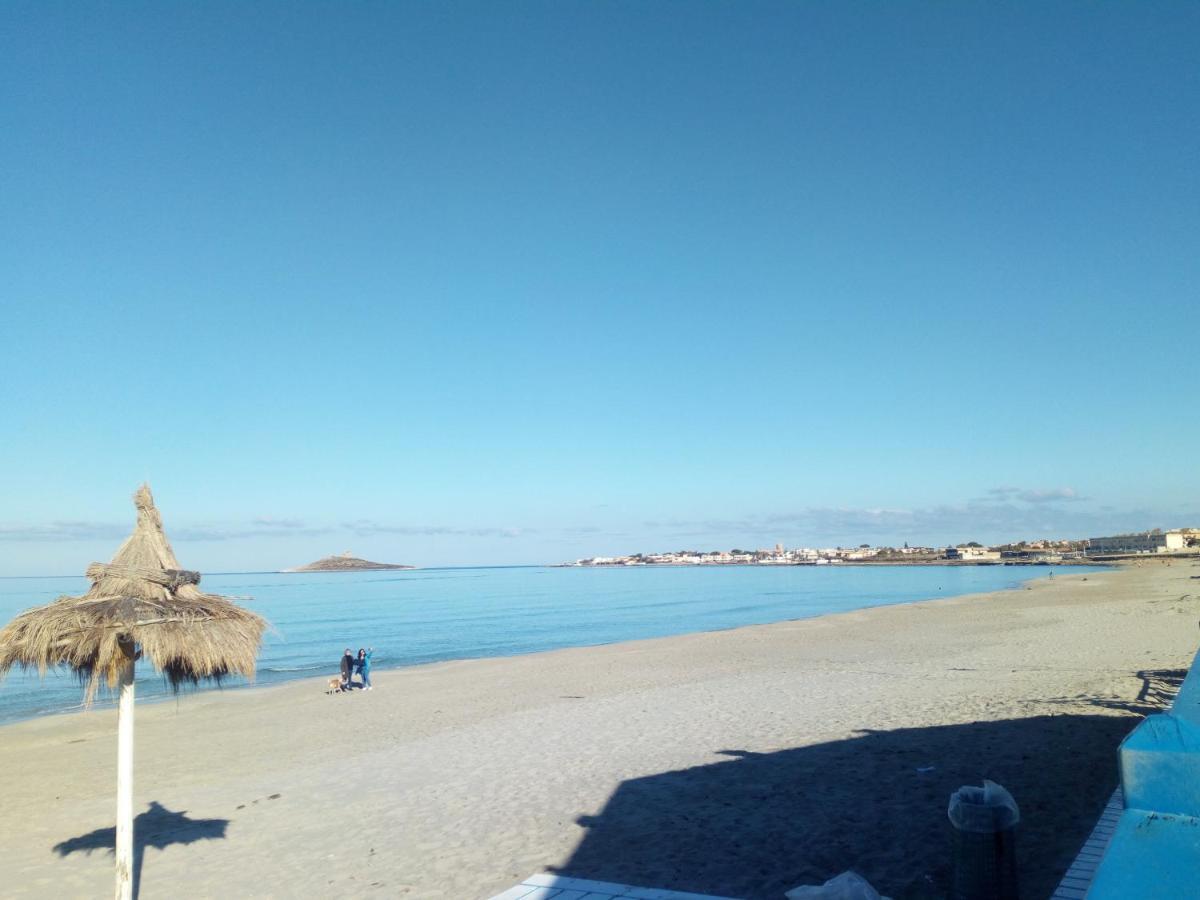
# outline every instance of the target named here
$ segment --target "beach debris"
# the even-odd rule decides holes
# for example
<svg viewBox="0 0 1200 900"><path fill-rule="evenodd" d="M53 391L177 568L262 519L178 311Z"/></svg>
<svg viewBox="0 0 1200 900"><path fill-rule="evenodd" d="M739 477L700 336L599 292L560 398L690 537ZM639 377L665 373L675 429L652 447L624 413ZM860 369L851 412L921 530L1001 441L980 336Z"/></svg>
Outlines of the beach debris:
<svg viewBox="0 0 1200 900"><path fill-rule="evenodd" d="M790 900L891 900L877 892L866 879L851 870L840 874L818 886L799 886L786 892L784 896Z"/></svg>
<svg viewBox="0 0 1200 900"><path fill-rule="evenodd" d="M90 706L102 680L118 692L118 726L117 819L115 831L116 900L131 900L133 892L133 816L132 812L134 681L136 660L146 657L173 688L237 674L252 678L263 633L268 624L262 618L217 595L202 593L199 573L182 569L167 539L148 485L142 485L133 497L138 519L133 531L108 564L92 563L85 572L93 584L84 596L64 596L47 605L20 613L0 633L0 677L15 666L44 675L49 668L69 666L85 684L83 706Z"/></svg>

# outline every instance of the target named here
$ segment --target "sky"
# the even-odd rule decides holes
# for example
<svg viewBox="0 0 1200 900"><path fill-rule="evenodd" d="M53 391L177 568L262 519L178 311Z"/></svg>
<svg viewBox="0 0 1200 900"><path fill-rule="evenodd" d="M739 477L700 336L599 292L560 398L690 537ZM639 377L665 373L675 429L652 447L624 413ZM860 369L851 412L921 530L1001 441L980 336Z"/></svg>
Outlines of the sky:
<svg viewBox="0 0 1200 900"><path fill-rule="evenodd" d="M130 494L149 481L183 564L204 571L275 569L339 552L423 566L551 563L587 556L687 548L991 541L1200 524L1196 350L1200 321L1200 5L1192 3L488 2L470 3L3 3L0 18L0 575L68 574L110 556L133 522Z"/></svg>

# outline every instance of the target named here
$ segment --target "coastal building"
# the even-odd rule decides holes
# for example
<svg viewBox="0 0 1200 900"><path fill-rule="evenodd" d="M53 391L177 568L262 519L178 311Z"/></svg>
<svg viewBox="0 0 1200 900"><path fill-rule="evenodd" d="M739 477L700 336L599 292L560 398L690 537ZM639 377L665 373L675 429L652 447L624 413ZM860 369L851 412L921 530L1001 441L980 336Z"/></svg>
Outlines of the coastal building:
<svg viewBox="0 0 1200 900"><path fill-rule="evenodd" d="M1029 562L1056 562L1066 558L1076 558L1083 554L1077 553L1061 552L1051 549L1034 549L1001 550L1001 557L1005 559L1011 559Z"/></svg>
<svg viewBox="0 0 1200 900"><path fill-rule="evenodd" d="M1000 551L982 547L948 547L945 552L945 558L949 560L998 560L1002 557Z"/></svg>
<svg viewBox="0 0 1200 900"><path fill-rule="evenodd" d="M1187 544L1183 530L1167 531L1156 530L1145 532L1093 538L1088 540L1087 555L1091 556L1115 554L1131 554L1160 553L1184 550Z"/></svg>
<svg viewBox="0 0 1200 900"><path fill-rule="evenodd" d="M853 561L858 561L872 558L879 555L879 549L866 547L860 547L860 548L852 550L844 554L845 559Z"/></svg>

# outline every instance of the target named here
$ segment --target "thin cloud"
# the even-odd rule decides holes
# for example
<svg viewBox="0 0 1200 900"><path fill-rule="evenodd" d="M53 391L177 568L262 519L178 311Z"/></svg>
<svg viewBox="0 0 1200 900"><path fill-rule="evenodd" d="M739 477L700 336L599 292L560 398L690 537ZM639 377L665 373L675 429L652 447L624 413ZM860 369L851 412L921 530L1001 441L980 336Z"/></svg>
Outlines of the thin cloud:
<svg viewBox="0 0 1200 900"><path fill-rule="evenodd" d="M532 529L494 527L466 528L446 526L403 525L380 523L369 520L358 520L344 523L343 527L359 537L368 537L378 535L428 536L489 537L514 538L535 533Z"/></svg>
<svg viewBox="0 0 1200 900"><path fill-rule="evenodd" d="M1049 504L1063 502L1080 502L1090 499L1081 495L1073 487L1063 487L1040 489L1027 489L1009 486L990 488L984 497L973 499L970 503L993 503L1017 501L1030 504Z"/></svg>
<svg viewBox="0 0 1200 900"><path fill-rule="evenodd" d="M76 541L119 540L128 535L129 525L81 521L56 521L45 525L0 525L0 542L63 542Z"/></svg>
<svg viewBox="0 0 1200 900"><path fill-rule="evenodd" d="M1073 488L1065 487L1051 489L1022 491L1016 496L1024 502L1036 504L1058 502L1075 502L1087 499L1079 495Z"/></svg>
<svg viewBox="0 0 1200 900"><path fill-rule="evenodd" d="M346 532L362 537L385 535L515 538L538 533L533 528L489 527L467 528L462 527L397 525L364 520L343 523L337 526L311 525L300 519L259 516L247 523L225 523L186 525L169 528L169 538L179 542L222 542L270 537L314 537ZM129 524L72 521L58 521L43 525L0 525L0 542L60 542L106 540L122 541L130 532Z"/></svg>
<svg viewBox="0 0 1200 900"><path fill-rule="evenodd" d="M546 536L548 541L556 543L570 543L577 542L580 538L597 539L601 538L610 539L620 539L630 537L630 532L620 529L606 528L595 525L579 525L563 527L556 534Z"/></svg>
<svg viewBox="0 0 1200 900"><path fill-rule="evenodd" d="M939 544L943 542L974 539L994 542L1041 537L1085 537L1200 521L1200 512L1174 513L1164 522L1164 511L1147 509L1103 510L1056 504L1055 500L1067 500L1065 496L1053 496L1039 502L1018 498L1002 503L992 499L908 509L876 507L837 508L813 507L778 513L730 519L666 520L643 523L646 527L670 539L763 540L770 542L783 539L821 545L865 541L885 543L904 541Z"/></svg>
<svg viewBox="0 0 1200 900"><path fill-rule="evenodd" d="M256 524L252 526L195 526L170 529L169 535L171 539L183 542L216 541L226 541L285 535L289 537L302 537L327 535L333 533L334 529L326 527L310 527L300 523L285 526Z"/></svg>
<svg viewBox="0 0 1200 900"><path fill-rule="evenodd" d="M291 530L304 529L307 523L299 519L277 518L266 516L260 516L252 520L253 525L269 529Z"/></svg>

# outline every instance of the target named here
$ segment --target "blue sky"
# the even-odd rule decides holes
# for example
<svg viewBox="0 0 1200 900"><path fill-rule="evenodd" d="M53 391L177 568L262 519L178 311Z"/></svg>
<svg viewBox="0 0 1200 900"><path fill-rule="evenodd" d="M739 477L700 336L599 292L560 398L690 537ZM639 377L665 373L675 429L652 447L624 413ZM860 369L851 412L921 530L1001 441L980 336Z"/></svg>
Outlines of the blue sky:
<svg viewBox="0 0 1200 900"><path fill-rule="evenodd" d="M0 574L65 573L109 556L131 522L130 492L149 479L185 565L210 570L282 567L337 551L423 565L551 562L593 554L739 545L984 540L1200 523L1195 373L1200 267L1200 7L1194 4L674 3L9 4L0 12Z"/></svg>

